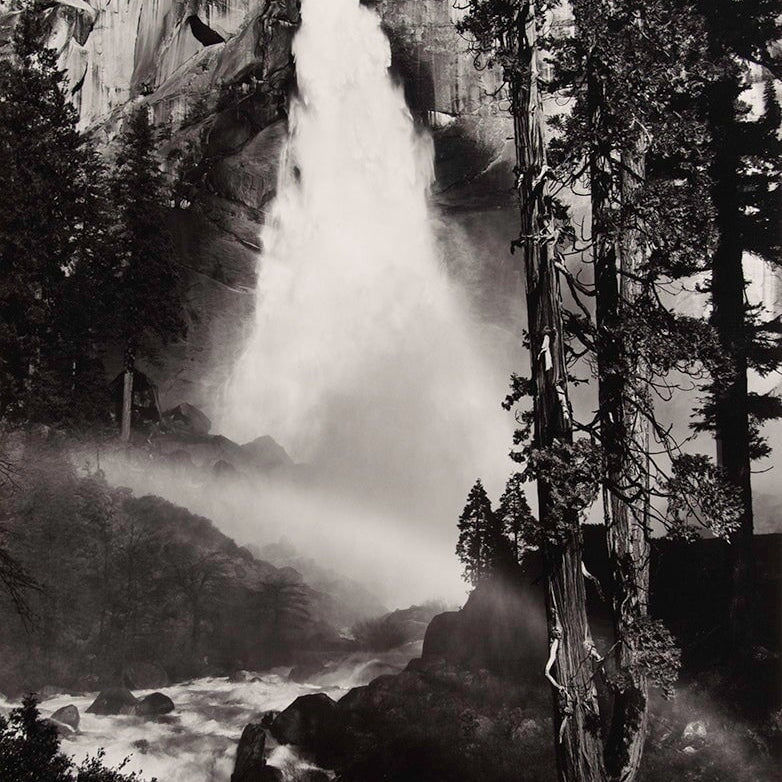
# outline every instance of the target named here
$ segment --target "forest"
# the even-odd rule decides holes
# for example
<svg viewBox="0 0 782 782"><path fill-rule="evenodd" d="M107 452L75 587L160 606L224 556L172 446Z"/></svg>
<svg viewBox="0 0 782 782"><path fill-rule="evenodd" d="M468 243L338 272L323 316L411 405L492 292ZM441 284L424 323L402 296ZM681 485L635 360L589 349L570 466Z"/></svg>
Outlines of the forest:
<svg viewBox="0 0 782 782"><path fill-rule="evenodd" d="M51 2L32 0L14 5L14 25L0 57L0 548L0 692L22 704L0 719L0 780L137 780L134 766L108 767L100 751L81 766L62 753L56 728L37 713L46 684L56 693L97 693L106 688L159 689L194 680L290 667L291 681L320 682L322 701L308 691L284 709L253 710L255 749L241 741L232 782L274 779L269 747L293 745L309 765L285 770L285 779L315 780L316 766L342 782L555 779L565 782L628 782L664 779L757 781L771 777L782 750L780 684L780 547L777 519L757 501L756 476L773 468L781 402L782 314L750 296L749 260L781 274L782 16L772 0L467 0L455 4L452 27L475 73L495 84L496 107L508 120L514 232L496 236L517 276L523 334L514 335L521 357L501 405L512 427L502 491L491 475L447 499L464 510L452 523L455 554L470 596L457 613L430 603L391 613L348 579L334 578L279 546L243 546L202 510L121 483L134 469L195 487L227 516L221 498L265 491L274 479L294 494L316 476L268 437L241 446L210 431L210 420L188 402L163 415L149 374L186 345L199 321L176 248L183 212L214 186L216 162L190 146L174 150L141 93L126 107L111 141L80 124L73 88L49 39ZM291 104L264 96L263 109L289 125L294 153L298 114L310 110L305 54L293 41L300 82L286 85ZM317 175L302 151L282 157L279 193L304 192ZM289 395L275 402L304 429L318 430L317 399L282 382ZM335 671L371 660L379 674L332 701ZM219 83L219 111L230 112L265 81L245 75L235 85ZM341 360L329 319L323 321L335 353L311 368L313 389ZM321 400L360 424L365 420L328 385ZM257 308L277 312L260 260ZM420 433L396 424L390 404L388 428L399 428L413 460ZM372 369L350 381L373 402ZM423 640L419 659L381 656ZM454 398L470 370L455 352ZM291 333L292 365L310 359ZM268 224L283 232L287 196ZM470 447L453 416L453 449ZM259 255L284 252L264 232ZM412 393L444 406L443 397L422 387ZM209 27L205 49L228 44ZM390 342L400 313L388 312ZM428 133L417 119L406 135Z"/></svg>

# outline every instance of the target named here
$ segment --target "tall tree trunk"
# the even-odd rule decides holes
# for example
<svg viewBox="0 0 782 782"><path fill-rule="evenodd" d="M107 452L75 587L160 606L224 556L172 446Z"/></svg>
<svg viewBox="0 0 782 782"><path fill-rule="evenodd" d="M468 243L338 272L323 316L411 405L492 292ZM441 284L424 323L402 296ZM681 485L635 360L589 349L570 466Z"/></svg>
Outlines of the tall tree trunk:
<svg viewBox="0 0 782 782"><path fill-rule="evenodd" d="M132 418L132 409L133 387L135 357L133 348L129 345L126 350L125 361L125 369L123 381L123 396L121 426L121 440L126 443L130 441Z"/></svg>
<svg viewBox="0 0 782 782"><path fill-rule="evenodd" d="M536 34L534 7L529 3L519 16L518 37L520 72L510 76L519 182L521 226L520 242L526 262L526 291L534 398L535 442L538 447L572 442L572 428L563 342L559 284L549 245L550 218L544 201L546 161L542 129L542 109L537 87ZM590 657L592 642L586 614L585 588L582 572L582 540L577 510L570 510L564 521L569 532L565 540L547 543L544 551L547 575L546 603L550 649L547 673L552 684L556 750L559 777L562 782L599 782L605 779L596 693ZM539 518L545 529L555 529L550 484L544 479L538 479Z"/></svg>
<svg viewBox="0 0 782 782"><path fill-rule="evenodd" d="M753 520L748 399L745 281L742 263L743 250L740 231L739 170L740 163L735 136L735 102L739 93L732 82L723 82L714 88L710 110L710 122L714 148L712 168L713 196L719 233L718 245L712 261L712 321L730 363L731 378L714 384L714 405L718 463L740 494L741 506L740 527L731 540L733 589L730 610L731 629L735 650L746 650L751 646L754 622L753 593L754 583Z"/></svg>
<svg viewBox="0 0 782 782"><path fill-rule="evenodd" d="M624 343L625 317L634 317L633 309L642 290L638 279L645 258L633 206L645 177L645 143L640 141L633 148L622 151L619 198L622 214L616 227L611 227L611 178L606 151L594 148L592 159L593 242L596 280L598 343L598 375L599 413L604 459L606 541L612 569L612 608L616 647L615 659L617 672L610 729L605 748L605 761L610 777L618 782L631 782L638 772L646 736L648 685L645 677L637 671L637 625L647 614L649 577L648 504L648 420L644 414L650 402L643 378L648 374L639 356L628 352ZM599 91L594 111L599 112Z"/></svg>

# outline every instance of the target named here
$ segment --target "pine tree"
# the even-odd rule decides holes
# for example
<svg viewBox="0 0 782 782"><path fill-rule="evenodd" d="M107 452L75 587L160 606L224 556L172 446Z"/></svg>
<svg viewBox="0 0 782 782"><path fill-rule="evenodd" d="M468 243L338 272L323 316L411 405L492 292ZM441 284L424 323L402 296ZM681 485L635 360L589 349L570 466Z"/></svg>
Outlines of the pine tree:
<svg viewBox="0 0 782 782"><path fill-rule="evenodd" d="M480 480L477 480L469 493L466 504L458 522L459 536L456 548L456 554L464 566L464 579L474 586L480 582L501 572L507 563L510 551L502 530L501 521L494 512L487 494Z"/></svg>
<svg viewBox="0 0 782 782"><path fill-rule="evenodd" d="M538 548L539 542L537 538L537 524L528 502L524 488L525 477L520 473L514 473L507 482L505 490L500 499L498 514L501 521L505 537L511 542L514 561L518 563L522 561L522 556L528 548Z"/></svg>
<svg viewBox="0 0 782 782"><path fill-rule="evenodd" d="M778 320L764 325L746 306L743 255L749 250L772 262L780 263L779 240L779 111L775 96L767 90L765 118L758 123L747 122L747 107L740 99L748 77L748 63L759 63L778 76L781 63L769 55L769 46L780 38L779 6L772 0L746 0L739 2L700 0L697 5L705 21L708 58L715 72L705 93L704 107L712 152L710 170L718 243L712 257L711 285L712 321L729 362L729 372L711 382L709 403L705 406L705 426L715 431L719 464L740 495L741 511L739 528L732 538L733 598L730 616L735 649L743 655L751 648L755 613L751 460L768 452L759 436L759 424L782 413L780 402L748 392L748 373L751 368L765 373L779 366Z"/></svg>
<svg viewBox="0 0 782 782"><path fill-rule="evenodd" d="M97 204L102 175L94 151L76 130L77 115L68 98L64 73L58 70L56 53L44 46L48 30L42 3L34 1L21 12L13 36L13 55L0 61L0 154L4 162L0 174L0 332L0 417L60 422L73 416L74 390L85 386L77 377L88 351L82 335L74 334L69 319L75 310L66 303L75 281L85 274L96 249L95 236L100 232L101 211ZM100 302L96 299L90 311L79 302L80 311L95 314Z"/></svg>
<svg viewBox="0 0 782 782"><path fill-rule="evenodd" d="M165 180L156 156L156 138L145 107L141 107L131 115L122 134L112 176L111 195L117 218L117 224L112 238L116 252L115 264L116 274L114 297L117 328L124 351L125 380L123 400L122 437L125 441L130 438L133 375L137 357L141 354L153 359L157 346L184 336L185 328L178 286L178 274L173 261L172 239L167 225L168 209Z"/></svg>

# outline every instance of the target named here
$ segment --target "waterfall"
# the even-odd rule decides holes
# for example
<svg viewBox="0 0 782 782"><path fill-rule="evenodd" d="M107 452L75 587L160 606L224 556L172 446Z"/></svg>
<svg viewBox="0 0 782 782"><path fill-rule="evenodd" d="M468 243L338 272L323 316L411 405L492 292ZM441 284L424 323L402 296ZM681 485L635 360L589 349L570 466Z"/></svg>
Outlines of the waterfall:
<svg viewBox="0 0 782 782"><path fill-rule="evenodd" d="M401 90L390 74L391 52L376 13L354 0L302 0L302 23L293 43L299 89L290 106L289 133L280 168L278 192L262 234L255 319L249 337L226 390L221 430L241 442L269 433L295 457L318 467L332 486L362 486L372 501L436 516L435 505L450 516L439 519L451 533L472 480L508 472L509 422L499 407L508 377L484 358L479 327L459 283L450 278L434 233L439 217L427 203L433 176L433 144L428 134L415 127Z"/></svg>

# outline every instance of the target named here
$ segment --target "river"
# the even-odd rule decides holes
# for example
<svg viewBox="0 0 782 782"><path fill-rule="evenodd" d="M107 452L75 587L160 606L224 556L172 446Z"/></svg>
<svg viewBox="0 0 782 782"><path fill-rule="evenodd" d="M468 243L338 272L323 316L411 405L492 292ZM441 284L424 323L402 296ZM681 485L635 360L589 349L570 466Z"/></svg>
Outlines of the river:
<svg viewBox="0 0 782 782"><path fill-rule="evenodd" d="M408 654L397 653L376 658L355 657L335 667L312 683L294 683L287 678L288 668L249 675L250 680L242 682L230 681L228 677L207 677L158 689L176 704L173 713L151 720L133 716L99 716L86 712L98 693L60 694L42 701L38 706L42 716L48 717L61 707L72 704L80 710L79 732L62 739L61 749L78 762L104 748L106 765L117 767L126 757L130 759L124 770L141 772L146 780L156 777L161 782L228 782L233 769L238 741L246 724L259 720L263 712L283 710L300 695L324 691L336 701L351 688L365 683L377 673L377 665L391 663L397 669L421 647L415 643ZM307 765L291 748L276 745L269 739L266 746L273 746L268 762L286 772L286 778L292 778L294 770ZM0 712L5 713L19 704L0 697ZM135 690L133 694L140 698L154 690Z"/></svg>

